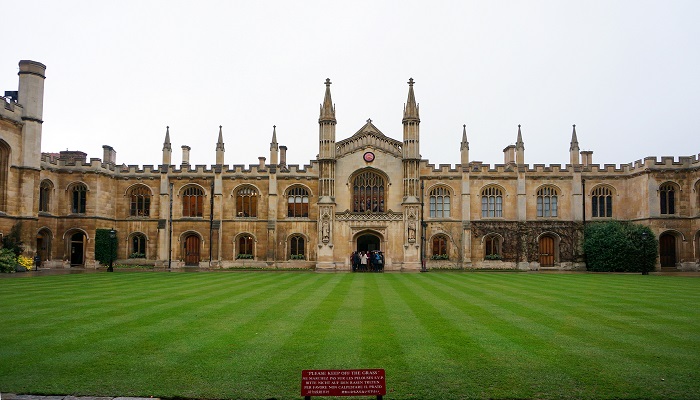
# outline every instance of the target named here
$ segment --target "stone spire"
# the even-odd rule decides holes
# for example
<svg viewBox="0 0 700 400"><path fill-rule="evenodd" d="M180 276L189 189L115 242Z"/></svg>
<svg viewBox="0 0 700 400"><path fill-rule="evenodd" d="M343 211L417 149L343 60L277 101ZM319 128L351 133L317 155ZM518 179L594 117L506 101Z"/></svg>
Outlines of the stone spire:
<svg viewBox="0 0 700 400"><path fill-rule="evenodd" d="M270 145L270 165L272 166L276 166L278 165L278 161L279 147L276 136L276 125L273 125L273 130L272 137Z"/></svg>
<svg viewBox="0 0 700 400"><path fill-rule="evenodd" d="M580 163L579 158L579 154L580 150L578 140L577 141L576 128L575 130L576 125L574 123L573 127L572 138L570 144L570 165L579 165Z"/></svg>
<svg viewBox="0 0 700 400"><path fill-rule="evenodd" d="M463 150L469 150L469 143L467 139L466 123L463 126L463 132L461 144L460 149Z"/></svg>
<svg viewBox="0 0 700 400"><path fill-rule="evenodd" d="M411 77L408 82L409 86L409 89L407 101L404 107L404 112L403 121L405 122L411 120L419 121L419 107L416 102L413 87L414 81Z"/></svg>
<svg viewBox="0 0 700 400"><path fill-rule="evenodd" d="M463 125L463 129L462 140L460 145L461 159L461 163L463 168L467 168L467 167L469 163L469 145L467 137L466 126L466 124Z"/></svg>
<svg viewBox="0 0 700 400"><path fill-rule="evenodd" d="M328 77L325 82L326 87L324 99L323 103L320 108L319 122L336 122L335 111L335 107L332 101L330 88L331 82Z"/></svg>
<svg viewBox="0 0 700 400"><path fill-rule="evenodd" d="M521 129L521 125L519 123L518 128L517 140L515 145L516 155L516 162L519 166L520 165L524 164L524 149L525 151L524 143L522 139Z"/></svg>
<svg viewBox="0 0 700 400"><path fill-rule="evenodd" d="M165 166L171 165L172 146L171 146L169 130L169 126L166 126L166 130L165 139L163 144L162 155L162 165L167 165Z"/></svg>
<svg viewBox="0 0 700 400"><path fill-rule="evenodd" d="M225 150L224 146L222 130L222 126L220 124L219 129L220 127L219 131L218 140L216 146L216 164L219 165L223 165L224 163L224 156Z"/></svg>

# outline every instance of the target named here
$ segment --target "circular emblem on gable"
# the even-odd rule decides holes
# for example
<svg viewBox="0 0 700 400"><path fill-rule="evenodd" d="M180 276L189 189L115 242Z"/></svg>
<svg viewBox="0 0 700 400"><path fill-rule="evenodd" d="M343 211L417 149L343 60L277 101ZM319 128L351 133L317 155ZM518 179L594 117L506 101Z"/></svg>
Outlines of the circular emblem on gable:
<svg viewBox="0 0 700 400"><path fill-rule="evenodd" d="M366 152L365 154L364 152L363 159L367 162L372 162L375 158L375 156L373 152Z"/></svg>

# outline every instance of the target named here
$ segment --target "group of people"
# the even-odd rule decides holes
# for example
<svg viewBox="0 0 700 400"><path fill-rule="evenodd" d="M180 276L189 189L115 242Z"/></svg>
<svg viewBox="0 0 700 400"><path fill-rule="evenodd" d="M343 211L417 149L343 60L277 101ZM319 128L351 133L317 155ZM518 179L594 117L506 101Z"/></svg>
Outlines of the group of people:
<svg viewBox="0 0 700 400"><path fill-rule="evenodd" d="M384 256L382 252L374 250L375 251L357 251L353 252L350 259L353 272L368 272L366 271L375 272L382 272L384 268Z"/></svg>

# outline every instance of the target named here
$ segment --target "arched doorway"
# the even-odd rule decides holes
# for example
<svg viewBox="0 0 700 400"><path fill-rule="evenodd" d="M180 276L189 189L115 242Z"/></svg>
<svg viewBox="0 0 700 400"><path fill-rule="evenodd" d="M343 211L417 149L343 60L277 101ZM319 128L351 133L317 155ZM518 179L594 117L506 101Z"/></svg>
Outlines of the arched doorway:
<svg viewBox="0 0 700 400"><path fill-rule="evenodd" d="M541 267L553 267L555 263L556 259L556 255L555 240L552 236L542 236L539 240L539 262Z"/></svg>
<svg viewBox="0 0 700 400"><path fill-rule="evenodd" d="M51 233L46 229L42 229L37 233L36 240L36 250L42 262L50 260L51 254Z"/></svg>
<svg viewBox="0 0 700 400"><path fill-rule="evenodd" d="M676 268L676 239L674 235L667 233L665 233L660 236L659 241L659 251L661 268Z"/></svg>
<svg viewBox="0 0 700 400"><path fill-rule="evenodd" d="M367 233L362 235L357 238L357 251L368 251L381 250L380 243L380 239L376 234Z"/></svg>
<svg viewBox="0 0 700 400"><path fill-rule="evenodd" d="M69 244L70 264L72 266L84 266L85 244L86 235L82 232L76 232L71 235Z"/></svg>
<svg viewBox="0 0 700 400"><path fill-rule="evenodd" d="M200 237L194 234L191 234L185 238L183 247L185 266L198 266L200 261L200 248L201 242Z"/></svg>

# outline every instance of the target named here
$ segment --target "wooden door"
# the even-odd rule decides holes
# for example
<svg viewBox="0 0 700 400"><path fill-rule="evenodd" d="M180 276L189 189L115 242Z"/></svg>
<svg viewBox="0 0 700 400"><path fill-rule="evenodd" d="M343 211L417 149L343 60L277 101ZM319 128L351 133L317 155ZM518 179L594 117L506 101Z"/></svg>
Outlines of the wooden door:
<svg viewBox="0 0 700 400"><path fill-rule="evenodd" d="M198 236L194 235L189 235L185 240L184 251L185 249L185 265L190 266L198 266L200 261L200 240Z"/></svg>
<svg viewBox="0 0 700 400"><path fill-rule="evenodd" d="M660 235L660 249L660 262L662 268L676 268L676 241L674 236L668 234Z"/></svg>
<svg viewBox="0 0 700 400"><path fill-rule="evenodd" d="M555 259L554 238L547 236L540 238L539 245L539 260L540 266L545 267L550 267L554 266Z"/></svg>

